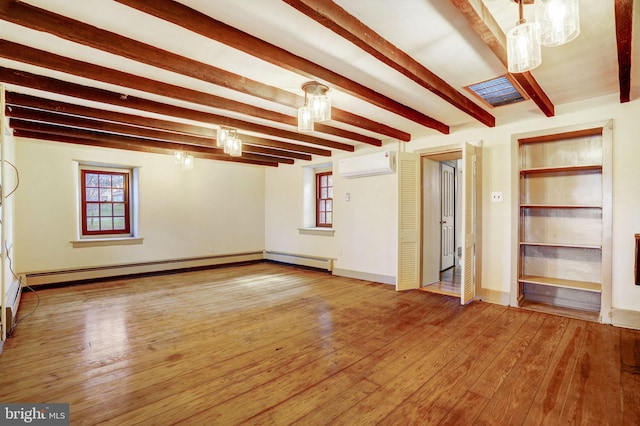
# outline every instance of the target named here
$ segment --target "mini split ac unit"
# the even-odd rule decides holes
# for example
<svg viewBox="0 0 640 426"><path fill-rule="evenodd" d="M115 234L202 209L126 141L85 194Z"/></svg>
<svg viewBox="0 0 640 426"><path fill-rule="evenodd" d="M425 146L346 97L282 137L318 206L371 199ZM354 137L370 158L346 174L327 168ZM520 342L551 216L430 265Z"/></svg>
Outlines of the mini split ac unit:
<svg viewBox="0 0 640 426"><path fill-rule="evenodd" d="M342 177L350 178L395 173L395 152L391 151L385 151L376 153L343 159L340 159L338 163L338 172Z"/></svg>

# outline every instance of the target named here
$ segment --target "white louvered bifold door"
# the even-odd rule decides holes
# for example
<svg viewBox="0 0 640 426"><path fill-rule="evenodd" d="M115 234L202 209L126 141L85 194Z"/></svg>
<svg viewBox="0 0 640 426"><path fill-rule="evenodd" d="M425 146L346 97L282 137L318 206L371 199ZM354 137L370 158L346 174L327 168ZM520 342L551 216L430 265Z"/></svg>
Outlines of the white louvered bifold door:
<svg viewBox="0 0 640 426"><path fill-rule="evenodd" d="M475 147L465 142L463 150L463 159L464 165L463 174L464 178L463 193L463 231L464 239L462 267L461 304L466 304L472 301L475 295L475 283L476 279L475 274L475 246L476 202L476 154Z"/></svg>
<svg viewBox="0 0 640 426"><path fill-rule="evenodd" d="M398 153L397 161L398 179L398 250L396 291L420 288L420 283L420 206L420 159L417 154L409 153Z"/></svg>

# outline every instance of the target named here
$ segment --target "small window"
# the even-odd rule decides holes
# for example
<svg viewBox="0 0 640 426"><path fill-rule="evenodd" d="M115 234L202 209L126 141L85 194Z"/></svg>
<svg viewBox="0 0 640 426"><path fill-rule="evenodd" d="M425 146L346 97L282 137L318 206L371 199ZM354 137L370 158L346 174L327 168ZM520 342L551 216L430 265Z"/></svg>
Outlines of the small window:
<svg viewBox="0 0 640 426"><path fill-rule="evenodd" d="M333 221L333 195L332 172L316 173L316 227L332 227Z"/></svg>
<svg viewBox="0 0 640 426"><path fill-rule="evenodd" d="M130 188L132 173L131 169L81 167L80 185L81 199L82 236L119 236L131 235L131 197Z"/></svg>

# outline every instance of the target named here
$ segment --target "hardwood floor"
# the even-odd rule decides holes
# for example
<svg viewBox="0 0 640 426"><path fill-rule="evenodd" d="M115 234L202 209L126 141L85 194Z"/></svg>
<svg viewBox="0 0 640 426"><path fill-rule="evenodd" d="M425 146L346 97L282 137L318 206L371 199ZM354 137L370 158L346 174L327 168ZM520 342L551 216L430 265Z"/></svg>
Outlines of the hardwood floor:
<svg viewBox="0 0 640 426"><path fill-rule="evenodd" d="M72 424L143 425L322 424L519 424L640 424L640 332L584 321L478 302L462 307L457 298L420 291L396 293L393 287L273 264L256 264L39 290L40 304L35 312L19 324L0 357L0 402L69 402ZM20 311L23 316L36 306L34 293L24 293Z"/></svg>
<svg viewBox="0 0 640 426"><path fill-rule="evenodd" d="M461 274L462 266L456 266L440 272L440 281L421 287L421 290L439 294L460 297L461 291L461 280L462 282Z"/></svg>

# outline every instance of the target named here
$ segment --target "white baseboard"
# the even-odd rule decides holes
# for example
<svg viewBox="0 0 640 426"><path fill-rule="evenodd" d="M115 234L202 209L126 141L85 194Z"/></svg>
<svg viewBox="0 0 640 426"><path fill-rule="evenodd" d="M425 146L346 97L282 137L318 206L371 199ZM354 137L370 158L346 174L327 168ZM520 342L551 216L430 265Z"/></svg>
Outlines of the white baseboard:
<svg viewBox="0 0 640 426"><path fill-rule="evenodd" d="M369 273L365 272L342 269L337 268L333 270L333 275L350 278L361 279L359 280L369 281L386 284L395 285L396 283L396 277Z"/></svg>
<svg viewBox="0 0 640 426"><path fill-rule="evenodd" d="M258 252L242 253L190 258L165 260L130 264L109 265L105 266L41 272L30 272L24 273L26 285L33 286L91 279L96 279L114 277L125 275L160 272L182 269L212 266L233 263L263 260L263 251Z"/></svg>
<svg viewBox="0 0 640 426"><path fill-rule="evenodd" d="M264 251L264 259L278 262L321 269L329 271L333 271L333 259L320 257L271 251Z"/></svg>
<svg viewBox="0 0 640 426"><path fill-rule="evenodd" d="M478 288L476 290L476 294L475 299L487 302L505 306L510 306L510 293L497 290Z"/></svg>
<svg viewBox="0 0 640 426"><path fill-rule="evenodd" d="M613 325L625 328L637 329L640 330L640 311L634 311L612 308L611 315L612 313L612 323Z"/></svg>

